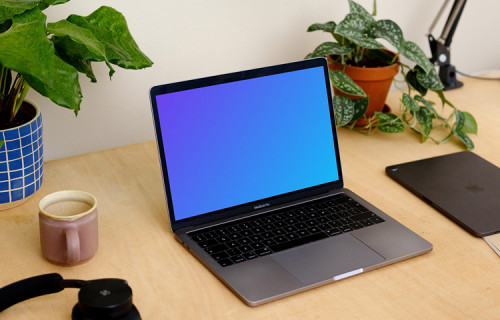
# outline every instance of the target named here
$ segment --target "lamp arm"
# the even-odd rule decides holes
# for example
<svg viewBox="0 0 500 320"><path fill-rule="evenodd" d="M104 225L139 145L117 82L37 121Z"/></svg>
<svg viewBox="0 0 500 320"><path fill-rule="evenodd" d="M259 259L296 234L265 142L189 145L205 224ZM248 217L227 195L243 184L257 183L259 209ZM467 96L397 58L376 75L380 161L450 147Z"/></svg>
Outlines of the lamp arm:
<svg viewBox="0 0 500 320"><path fill-rule="evenodd" d="M451 43L454 34L462 13L466 2L466 0L455 0L451 11L443 30L442 34L440 38L443 40L445 45L449 47Z"/></svg>

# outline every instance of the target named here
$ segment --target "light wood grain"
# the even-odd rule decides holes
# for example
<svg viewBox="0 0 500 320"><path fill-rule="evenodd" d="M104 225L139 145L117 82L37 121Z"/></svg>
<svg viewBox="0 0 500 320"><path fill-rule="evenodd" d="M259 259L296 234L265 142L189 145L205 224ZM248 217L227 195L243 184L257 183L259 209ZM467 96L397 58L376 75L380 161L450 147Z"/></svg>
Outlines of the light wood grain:
<svg viewBox="0 0 500 320"><path fill-rule="evenodd" d="M438 146L431 142L419 143L419 137L412 133L363 135L340 128L339 133L342 163L346 186L362 196L434 244L434 249L431 253L255 308L247 307L179 244L175 241L169 228L159 163L155 143L151 142L47 162L45 166L44 182L40 191L22 206L0 213L0 286L28 277L45 273L58 272L65 278L91 279L106 277L127 278L134 292L134 301L144 319L425 319L500 319L500 260L482 239L473 237L386 176L383 169L389 165L463 150L457 140ZM92 193L98 199L100 247L97 254L89 263L74 267L59 267L51 264L42 257L40 250L37 211L38 202L45 194L64 189L79 189ZM498 117L500 113L500 82L466 79L464 88L447 92L447 97L458 107L475 115L479 125L479 135L471 136L476 146L475 152L500 167L500 129ZM67 289L61 293L37 298L17 305L0 314L0 319L70 319L71 310L77 299L77 290ZM388 104L397 111L399 94L392 92Z"/></svg>

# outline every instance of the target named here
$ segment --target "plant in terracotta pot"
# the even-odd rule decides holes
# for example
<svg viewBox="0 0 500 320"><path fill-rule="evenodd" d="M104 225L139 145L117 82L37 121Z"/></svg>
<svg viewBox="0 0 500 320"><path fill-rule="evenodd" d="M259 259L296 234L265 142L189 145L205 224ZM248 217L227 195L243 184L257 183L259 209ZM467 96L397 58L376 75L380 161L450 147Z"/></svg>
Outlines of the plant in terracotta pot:
<svg viewBox="0 0 500 320"><path fill-rule="evenodd" d="M321 30L332 34L335 41L322 43L305 58L326 56L330 64L330 76L334 90L334 105L337 125L370 133L377 130L388 133L404 132L406 126L421 135L423 141L429 139L439 144L444 143L455 135L469 149L474 149L474 144L467 134L477 134L477 123L470 113L459 110L445 98L441 81L434 67L419 46L413 42L405 40L401 29L393 20L375 20L376 6L374 1L374 13L371 14L355 1L349 0L350 12L338 24L332 21L325 23L315 23L308 28L308 32ZM385 102L391 84L398 71L402 74L404 80L407 84L407 89L403 92L401 102L402 109L399 114L391 113ZM434 103L424 98L429 91L436 92L441 101L443 115L434 109ZM380 74L375 84L372 80ZM402 57L410 63L403 62ZM379 83L386 87L378 87Z"/></svg>
<svg viewBox="0 0 500 320"><path fill-rule="evenodd" d="M93 82L97 81L92 69L92 62L103 62L108 66L110 78L115 71L112 64L128 69L139 69L151 66L153 62L142 53L130 33L124 16L113 8L102 6L88 16L70 15L67 19L52 23L46 23L47 17L42 11L51 6L65 3L70 0L21 0L17 1L0 1L0 139L2 144L0 150L0 206L25 199L40 188L43 170L43 161L42 124L40 112L37 106L24 100L30 87L49 98L58 105L72 110L78 115L82 96L79 80L79 72L84 74Z"/></svg>

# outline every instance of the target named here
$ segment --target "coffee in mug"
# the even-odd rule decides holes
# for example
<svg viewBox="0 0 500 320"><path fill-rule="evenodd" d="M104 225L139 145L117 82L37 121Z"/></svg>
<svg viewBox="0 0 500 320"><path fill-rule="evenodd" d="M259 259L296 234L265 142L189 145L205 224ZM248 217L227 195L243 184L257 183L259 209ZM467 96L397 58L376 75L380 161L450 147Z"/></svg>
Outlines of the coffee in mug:
<svg viewBox="0 0 500 320"><path fill-rule="evenodd" d="M98 247L98 232L97 201L95 197L88 193L76 190L64 190L47 195L39 202L39 218L41 249L43 254L47 260L55 264L65 266L72 266L84 263L91 259L97 251Z"/></svg>

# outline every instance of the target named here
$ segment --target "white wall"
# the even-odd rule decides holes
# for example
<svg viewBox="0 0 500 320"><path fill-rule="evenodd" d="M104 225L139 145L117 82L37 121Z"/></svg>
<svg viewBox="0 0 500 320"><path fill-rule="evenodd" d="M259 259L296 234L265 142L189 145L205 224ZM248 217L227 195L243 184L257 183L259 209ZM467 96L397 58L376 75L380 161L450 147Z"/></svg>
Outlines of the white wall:
<svg viewBox="0 0 500 320"><path fill-rule="evenodd" d="M28 97L41 107L43 113L45 156L47 160L85 153L154 139L154 135L149 105L148 90L154 85L286 62L301 59L320 43L329 39L328 33L306 33L307 26L315 22L340 21L348 9L347 0L138 0L74 1L45 10L50 23L65 18L70 14L87 15L102 5L111 6L125 14L132 33L140 47L155 63L152 68L137 71L118 69L110 82L107 75L108 69L103 65L93 65L99 82L92 84L84 75L80 79L84 96L79 116L75 118L72 111L61 108L32 90ZM469 73L500 67L498 56L500 44L495 37L500 1L495 0L468 1L452 42L452 62L459 70ZM426 37L427 30L443 2L434 0L378 0L378 18L392 18L402 27L406 39L416 42L430 55ZM373 0L358 1L371 11ZM440 35L443 21L433 33L436 37Z"/></svg>

